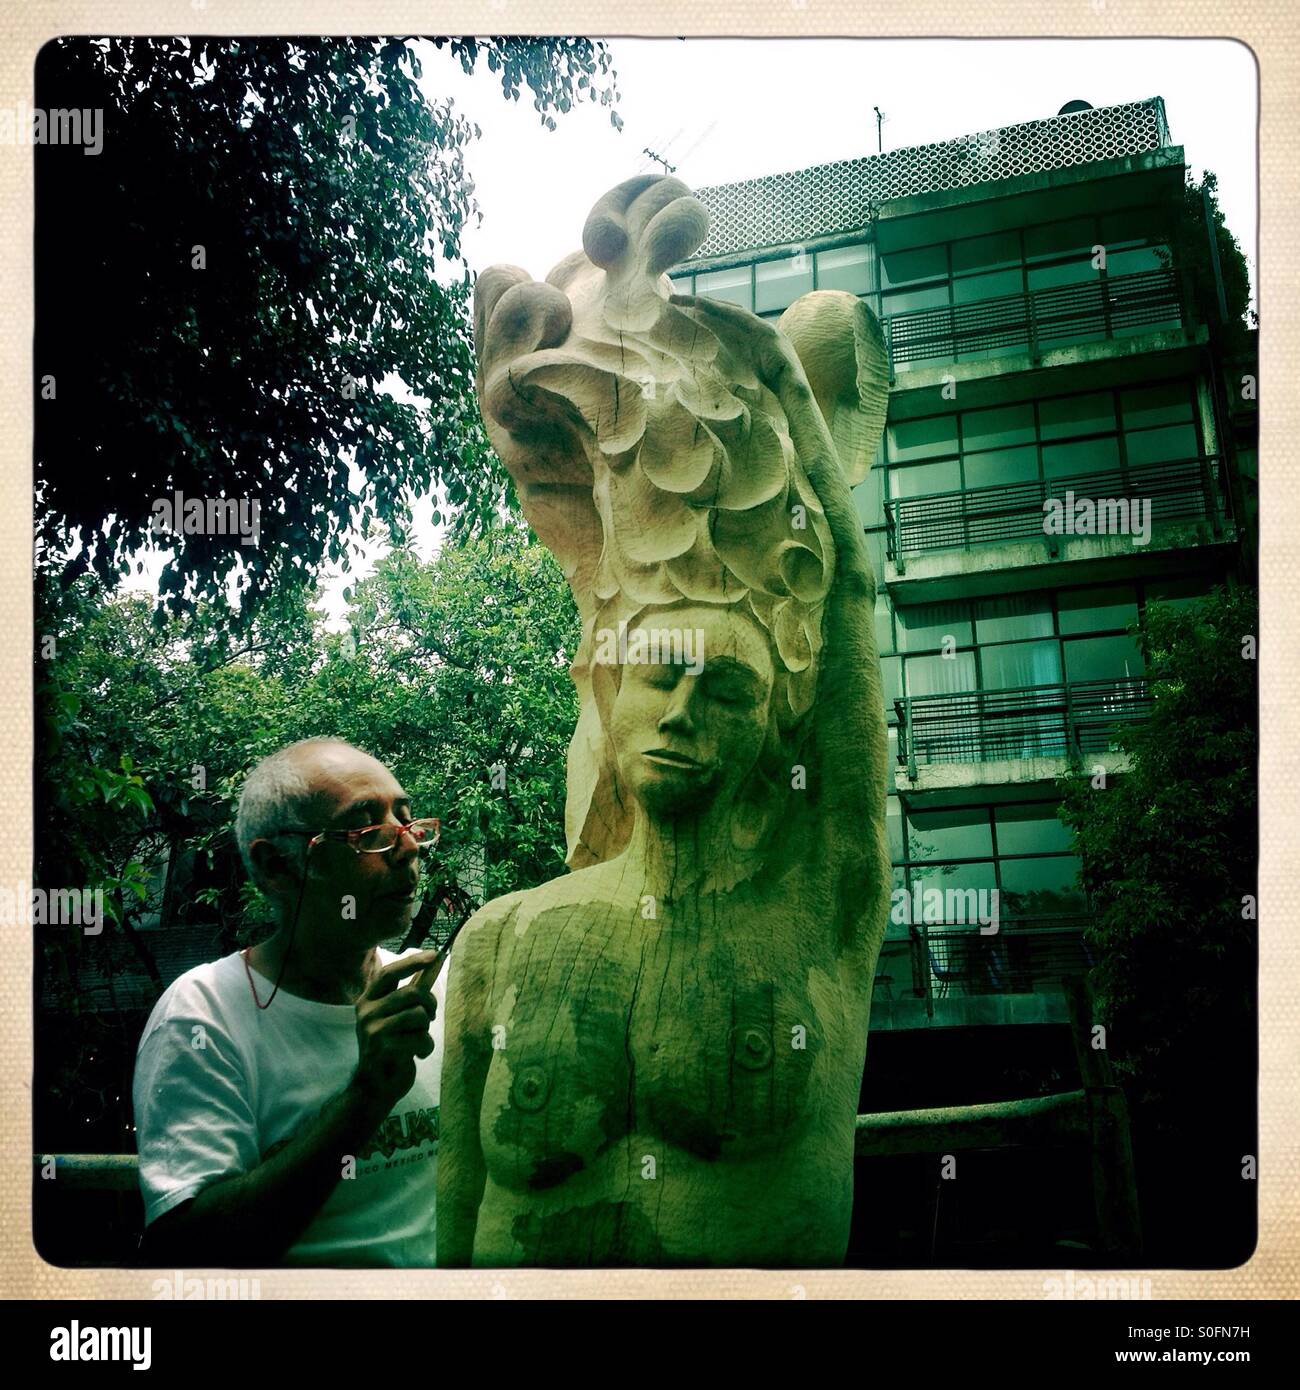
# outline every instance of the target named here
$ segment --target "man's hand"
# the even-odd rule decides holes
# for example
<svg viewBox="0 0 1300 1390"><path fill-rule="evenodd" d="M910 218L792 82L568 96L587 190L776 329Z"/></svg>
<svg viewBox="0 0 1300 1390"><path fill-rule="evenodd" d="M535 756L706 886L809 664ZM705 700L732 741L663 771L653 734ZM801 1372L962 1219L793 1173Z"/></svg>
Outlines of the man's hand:
<svg viewBox="0 0 1300 1390"><path fill-rule="evenodd" d="M435 1048L428 1030L436 1014L436 999L417 979L398 989L399 981L420 971L436 959L438 951L429 949L394 961L376 971L357 1005L358 1066L351 1085L386 1115L414 1084L417 1058L427 1058Z"/></svg>

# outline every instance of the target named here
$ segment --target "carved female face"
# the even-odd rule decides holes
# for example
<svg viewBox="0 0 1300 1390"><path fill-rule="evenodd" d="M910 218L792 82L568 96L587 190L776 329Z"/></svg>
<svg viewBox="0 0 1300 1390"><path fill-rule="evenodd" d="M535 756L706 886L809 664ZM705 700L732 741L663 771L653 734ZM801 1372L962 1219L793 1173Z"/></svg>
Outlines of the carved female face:
<svg viewBox="0 0 1300 1390"><path fill-rule="evenodd" d="M612 708L609 729L621 782L652 816L679 816L705 810L721 797L729 799L755 766L767 734L774 670L767 639L757 625L734 610L700 605L644 614L616 645L622 680Z"/></svg>

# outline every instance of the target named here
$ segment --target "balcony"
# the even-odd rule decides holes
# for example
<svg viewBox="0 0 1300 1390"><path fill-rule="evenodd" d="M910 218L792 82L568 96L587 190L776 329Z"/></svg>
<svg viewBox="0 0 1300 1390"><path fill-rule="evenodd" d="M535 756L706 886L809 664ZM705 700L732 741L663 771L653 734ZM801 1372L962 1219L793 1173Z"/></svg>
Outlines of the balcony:
<svg viewBox="0 0 1300 1390"><path fill-rule="evenodd" d="M1069 582L1091 582L1177 568L1197 568L1210 560L1205 547L1232 543L1236 533L1228 514L1229 493L1223 455L1211 454L1109 470L885 501L885 583L896 600L911 602L1064 583L1069 569ZM1150 539L1140 546L1128 532L1046 534L1044 527L1046 502L1056 500L1068 511L1068 493L1076 500L1150 502ZM1173 552L1186 552L1178 561Z"/></svg>
<svg viewBox="0 0 1300 1390"><path fill-rule="evenodd" d="M908 554L1044 538L1045 503L1050 499L1063 500L1067 491L1079 498L1150 498L1152 528L1165 522L1203 519L1215 524L1223 513L1224 484L1222 455L1201 455L1186 459L1110 470L885 501L886 555L900 574L905 572Z"/></svg>
<svg viewBox="0 0 1300 1390"><path fill-rule="evenodd" d="M1027 354L1034 364L1041 362L1044 353L1070 344L1132 336L1138 333L1180 327L1186 322L1183 276L1173 268L1098 279L1094 281L888 316L883 325L890 357L892 379L915 364Z"/></svg>
<svg viewBox="0 0 1300 1390"><path fill-rule="evenodd" d="M905 938L884 941L877 964L871 1025L873 1030L933 1026L1058 1022L1066 1019L1065 980L1086 976L1094 961L1083 932L1088 919L1082 914L1028 916L1006 923L998 933L983 936L977 927L911 925Z"/></svg>
<svg viewBox="0 0 1300 1390"><path fill-rule="evenodd" d="M1061 763L1055 770L1040 769L1020 780L1034 780L1062 770L1069 759L1084 755L1117 752L1117 734L1125 727L1150 715L1152 701L1148 682L1142 678L1119 678L1007 689L907 697L894 701L898 722L899 790L927 790L920 768L951 764L981 764L1051 760ZM958 780L965 786L981 778L969 774ZM948 785L952 778L931 779Z"/></svg>

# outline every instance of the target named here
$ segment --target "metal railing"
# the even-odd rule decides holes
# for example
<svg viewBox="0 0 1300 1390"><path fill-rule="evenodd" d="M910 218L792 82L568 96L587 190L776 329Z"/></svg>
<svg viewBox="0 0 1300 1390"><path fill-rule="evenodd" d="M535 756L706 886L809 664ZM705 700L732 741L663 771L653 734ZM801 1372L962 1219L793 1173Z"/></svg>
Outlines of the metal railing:
<svg viewBox="0 0 1300 1390"><path fill-rule="evenodd" d="M977 927L935 930L914 927L914 945L923 965L928 963L933 997L942 998L958 995L1024 994L1059 988L1061 977L1086 974L1093 962L1080 926L1032 926L1027 923L1004 926L996 934L982 935Z"/></svg>
<svg viewBox="0 0 1300 1390"><path fill-rule="evenodd" d="M894 702L898 720L898 761L914 779L919 765L1073 755L1114 750L1117 732L1127 724L1150 715L1151 698L1148 682L1139 676L1005 689L904 697Z"/></svg>
<svg viewBox="0 0 1300 1390"><path fill-rule="evenodd" d="M1172 521L1209 520L1217 530L1227 509L1222 456L1215 454L1059 477L888 500L884 504L887 558L904 573L907 555L930 551L1045 538L1046 502L1058 499L1064 508L1068 491L1075 499L1149 501L1151 527Z"/></svg>
<svg viewBox="0 0 1300 1390"><path fill-rule="evenodd" d="M892 367L933 359L954 360L1012 352L1027 352L1036 359L1044 349L1093 337L1108 339L1137 330L1184 322L1184 288L1179 271L1169 268L1118 276L1099 276L1095 281L1036 290L974 302L889 315L883 323Z"/></svg>

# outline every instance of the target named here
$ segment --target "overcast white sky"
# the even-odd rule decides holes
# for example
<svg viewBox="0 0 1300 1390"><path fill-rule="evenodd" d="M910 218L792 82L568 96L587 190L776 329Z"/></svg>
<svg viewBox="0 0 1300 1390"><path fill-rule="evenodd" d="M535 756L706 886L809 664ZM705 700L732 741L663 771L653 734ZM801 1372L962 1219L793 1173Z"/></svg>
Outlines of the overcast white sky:
<svg viewBox="0 0 1300 1390"><path fill-rule="evenodd" d="M475 272L500 261L521 265L538 279L579 244L586 214L599 195L629 176L659 168L642 151L646 146L665 156L687 184L698 188L877 152L874 107L882 109L884 150L938 141L1055 114L1068 101L1081 98L1098 107L1163 96L1171 134L1194 171L1215 170L1225 217L1254 267L1257 221L1257 76L1252 52L1229 40L1005 40L611 39L609 44L618 74L624 130L613 129L607 109L586 101L545 131L528 98L508 103L485 65L471 78L446 53L420 42L424 88L433 99L451 98L483 131L465 155L484 221L464 235L464 253ZM441 541L429 498L416 508L414 540L427 558ZM345 608L340 592L349 579L336 566L325 575L325 610L336 623ZM166 556L154 554L137 582L154 588Z"/></svg>

